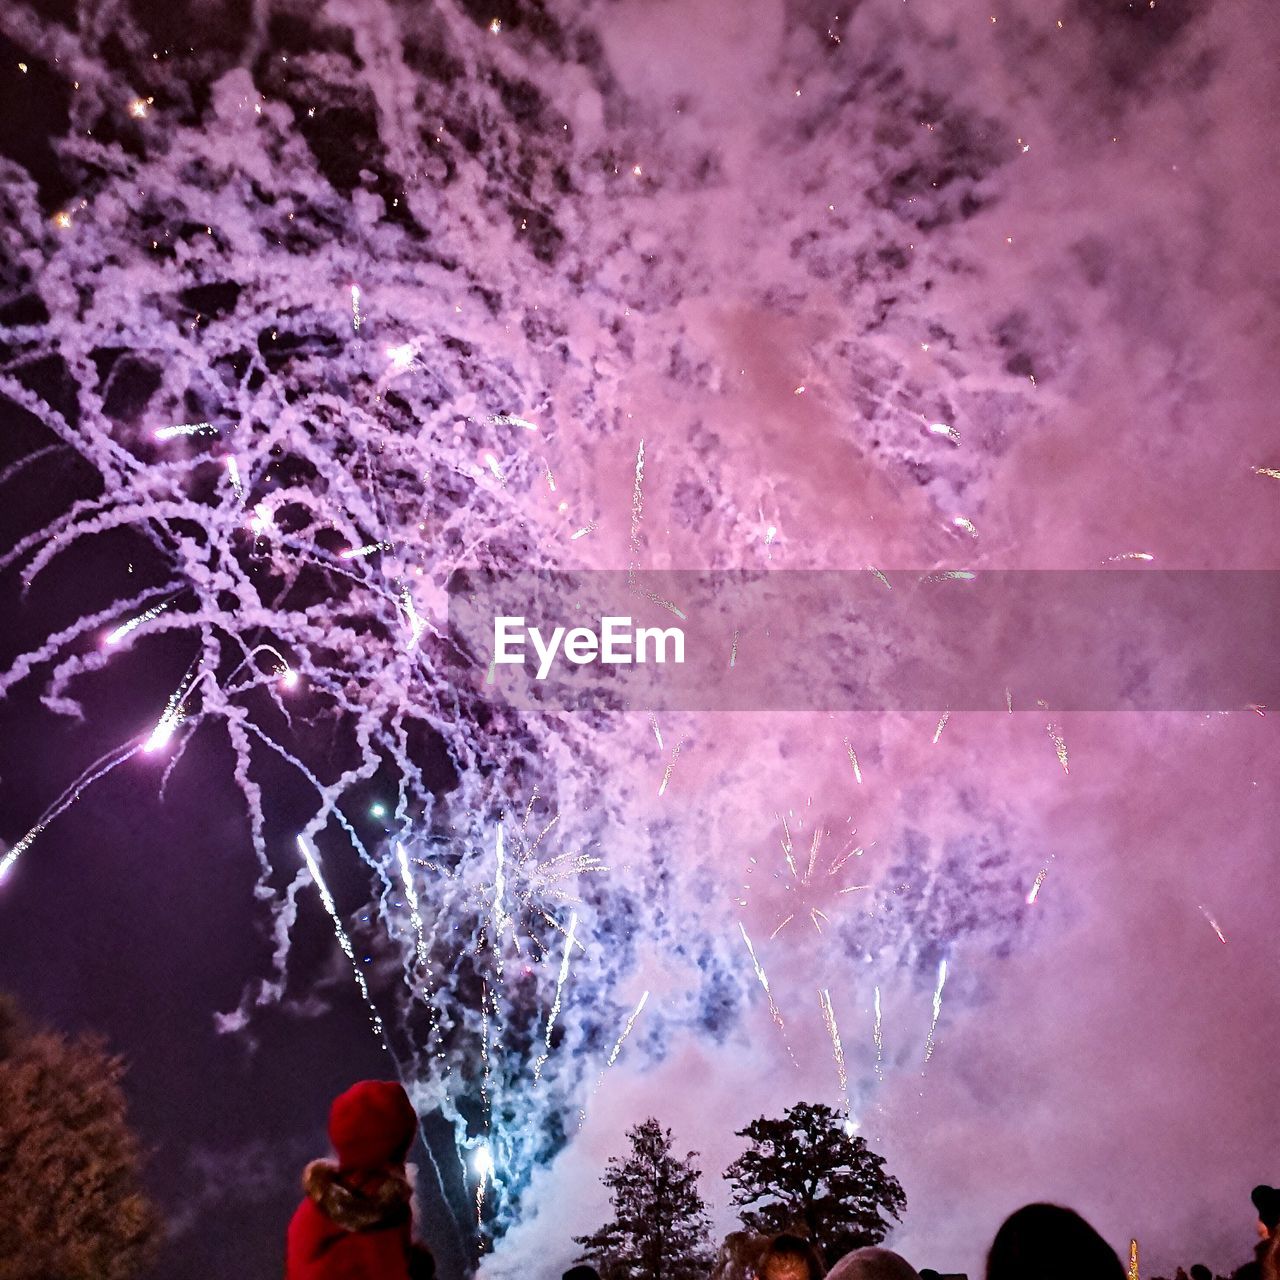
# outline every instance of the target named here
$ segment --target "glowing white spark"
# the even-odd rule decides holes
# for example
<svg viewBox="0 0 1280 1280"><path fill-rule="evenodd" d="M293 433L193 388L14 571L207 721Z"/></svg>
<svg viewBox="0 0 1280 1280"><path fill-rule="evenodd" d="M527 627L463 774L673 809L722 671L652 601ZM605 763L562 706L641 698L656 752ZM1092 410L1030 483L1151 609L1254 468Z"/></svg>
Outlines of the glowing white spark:
<svg viewBox="0 0 1280 1280"><path fill-rule="evenodd" d="M729 664L730 669L736 668L736 661L738 645L739 629L735 629L732 642Z"/></svg>
<svg viewBox="0 0 1280 1280"><path fill-rule="evenodd" d="M587 525L580 528L572 534L570 540L577 540L591 533L597 526L597 522L593 521Z"/></svg>
<svg viewBox="0 0 1280 1280"><path fill-rule="evenodd" d="M183 436L218 434L218 428L208 421L195 423L179 424L157 429L154 434L156 439L163 440Z"/></svg>
<svg viewBox="0 0 1280 1280"><path fill-rule="evenodd" d="M1054 744L1058 760L1065 773L1069 773L1069 760L1067 746L1061 728L1051 719L1046 726L1046 730ZM1043 700L1038 700L1038 705L1043 709L1048 710L1047 704Z"/></svg>
<svg viewBox="0 0 1280 1280"><path fill-rule="evenodd" d="M670 760L664 772L663 778L658 792L659 798L664 794L671 777L679 756L683 742L682 738L675 746Z"/></svg>
<svg viewBox="0 0 1280 1280"><path fill-rule="evenodd" d="M874 991L874 1008L875 1018L873 1032L873 1038L876 1049L876 1062L875 1066L877 1077L883 1082L882 1058L883 1052L882 1019L881 996L880 989L877 985Z"/></svg>
<svg viewBox="0 0 1280 1280"><path fill-rule="evenodd" d="M1224 944L1228 943L1218 923L1202 904L1199 908L1219 939Z"/></svg>
<svg viewBox="0 0 1280 1280"><path fill-rule="evenodd" d="M791 1052L790 1046L785 1039L785 1025L781 1014L773 997L767 976L763 967L757 957L754 948L744 925L740 921L739 926L751 960L756 976L766 995L771 1018L784 1035L784 1042L790 1056Z"/></svg>
<svg viewBox="0 0 1280 1280"><path fill-rule="evenodd" d="M521 427L527 430L535 432L539 429L537 425L521 417L513 415L499 415L491 418L491 422L498 425L512 425Z"/></svg>
<svg viewBox="0 0 1280 1280"><path fill-rule="evenodd" d="M1280 480L1280 469L1265 467L1259 467L1255 466L1253 469L1256 474L1267 477Z"/></svg>
<svg viewBox="0 0 1280 1280"><path fill-rule="evenodd" d="M189 689L179 687L170 698L165 710L157 724L142 746L143 753L151 754L163 747L171 740L184 716L182 704Z"/></svg>
<svg viewBox="0 0 1280 1280"><path fill-rule="evenodd" d="M415 357L415 349L411 343L404 343L395 345L389 345L386 349L386 355L396 369L401 370L407 369L412 364Z"/></svg>
<svg viewBox="0 0 1280 1280"><path fill-rule="evenodd" d="M1033 905L1036 901L1041 887L1047 875L1049 867L1045 866L1038 873L1031 888L1026 896L1026 901L1027 905Z"/></svg>
<svg viewBox="0 0 1280 1280"><path fill-rule="evenodd" d="M351 964L356 981L364 1001L369 1010L375 1034L381 1040L383 1036L383 1024L374 1004L364 975L357 963L350 940L342 924L333 898L324 879L317 861L303 836L299 834L296 839L298 847L306 863L309 873L319 892L324 906L331 919L336 937L341 948Z"/></svg>
<svg viewBox="0 0 1280 1280"><path fill-rule="evenodd" d="M881 571L873 566L869 566L870 570L883 584L888 589L892 589L891 585L886 575Z"/></svg>
<svg viewBox="0 0 1280 1280"><path fill-rule="evenodd" d="M931 1058L934 1048L934 1038L941 1010L943 989L947 975L947 961L944 957L939 964L937 983L933 998L933 1015L926 1045L925 1061L926 1065Z"/></svg>
<svg viewBox="0 0 1280 1280"><path fill-rule="evenodd" d="M660 750L665 750L659 726L654 713L650 713L650 722Z"/></svg>
<svg viewBox="0 0 1280 1280"><path fill-rule="evenodd" d="M46 823L40 823L31 829L26 835L7 851L0 863L0 883L2 883L16 862L45 829Z"/></svg>
<svg viewBox="0 0 1280 1280"><path fill-rule="evenodd" d="M949 709L943 713L939 721L932 742L936 745L949 719L951 713Z"/></svg>
<svg viewBox="0 0 1280 1280"><path fill-rule="evenodd" d="M145 118L148 114L147 110L148 104L147 100L139 98L134 100L130 105L130 114L135 118Z"/></svg>
<svg viewBox="0 0 1280 1280"><path fill-rule="evenodd" d="M947 438L957 445L960 443L960 435L953 427L946 423L940 422L927 423L927 428L930 433L943 436Z"/></svg>
<svg viewBox="0 0 1280 1280"><path fill-rule="evenodd" d="M953 525L964 530L974 537L978 536L976 528L970 520L965 517L957 515L952 520Z"/></svg>
<svg viewBox="0 0 1280 1280"><path fill-rule="evenodd" d="M860 786L863 780L859 764L855 750L852 746L848 737L845 737L844 742L856 781Z"/></svg>
<svg viewBox="0 0 1280 1280"><path fill-rule="evenodd" d="M259 537L275 527L274 514L266 503L260 502L253 507L254 515L249 522L249 528Z"/></svg>
<svg viewBox="0 0 1280 1280"><path fill-rule="evenodd" d="M620 1036L613 1048L606 1063L606 1069L614 1064L621 1050L623 1044L629 1035L649 997L649 991L645 990L636 1007L628 1019Z"/></svg>
<svg viewBox="0 0 1280 1280"><path fill-rule="evenodd" d="M362 558L379 551L391 549L392 544L385 541L379 541L357 548L347 548L340 553L341 558L347 559Z"/></svg>
<svg viewBox="0 0 1280 1280"><path fill-rule="evenodd" d="M358 285L353 283L350 287L353 325L353 331L358 332L362 321L360 306L361 291Z"/></svg>
<svg viewBox="0 0 1280 1280"><path fill-rule="evenodd" d="M490 470L500 483L505 484L505 478L496 457L490 452L486 452L484 456L486 463Z"/></svg>
<svg viewBox="0 0 1280 1280"><path fill-rule="evenodd" d="M115 645L140 626L152 620L167 608L172 601L166 600L119 626L106 637L105 643L111 646Z"/></svg>
<svg viewBox="0 0 1280 1280"><path fill-rule="evenodd" d="M425 973L429 966L429 957L425 940L423 922L420 912L419 902L403 843L397 841L396 846L397 858L405 897L410 909L410 922L415 934L417 960L420 968Z"/></svg>
<svg viewBox="0 0 1280 1280"><path fill-rule="evenodd" d="M417 611L408 587L406 586L402 589L399 599L400 606L404 612L409 622L411 631L410 643L407 647L411 649L415 646L426 624Z"/></svg>
<svg viewBox="0 0 1280 1280"><path fill-rule="evenodd" d="M228 476L238 501L243 503L245 495L236 458L232 456L228 456L226 463Z"/></svg>
<svg viewBox="0 0 1280 1280"><path fill-rule="evenodd" d="M569 925L556 986L554 1000L548 1016L544 1039L544 1050L535 1065L534 1074L535 1083L540 1080L542 1068L550 1056L551 1050L551 1040L556 1019L560 1010L563 989L568 976L575 938L577 916L575 912L570 915Z"/></svg>
<svg viewBox="0 0 1280 1280"><path fill-rule="evenodd" d="M1128 552L1108 557L1106 562L1116 562L1126 560L1137 560L1149 562L1154 560L1154 554L1143 552Z"/></svg>
<svg viewBox="0 0 1280 1280"><path fill-rule="evenodd" d="M841 1091L844 1097L846 1114L851 1113L846 1065L829 989L822 989L819 994L824 1018L831 1041Z"/></svg>

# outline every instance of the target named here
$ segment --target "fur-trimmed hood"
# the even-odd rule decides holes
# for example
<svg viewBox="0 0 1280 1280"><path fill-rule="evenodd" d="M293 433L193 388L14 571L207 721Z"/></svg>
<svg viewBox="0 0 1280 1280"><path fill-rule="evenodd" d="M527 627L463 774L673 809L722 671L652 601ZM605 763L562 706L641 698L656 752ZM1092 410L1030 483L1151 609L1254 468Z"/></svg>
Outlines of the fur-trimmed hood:
<svg viewBox="0 0 1280 1280"><path fill-rule="evenodd" d="M347 1232L362 1232L398 1226L409 1222L412 1187L403 1172L389 1170L342 1172L336 1162L322 1159L311 1162L303 1173L303 1192L331 1222Z"/></svg>

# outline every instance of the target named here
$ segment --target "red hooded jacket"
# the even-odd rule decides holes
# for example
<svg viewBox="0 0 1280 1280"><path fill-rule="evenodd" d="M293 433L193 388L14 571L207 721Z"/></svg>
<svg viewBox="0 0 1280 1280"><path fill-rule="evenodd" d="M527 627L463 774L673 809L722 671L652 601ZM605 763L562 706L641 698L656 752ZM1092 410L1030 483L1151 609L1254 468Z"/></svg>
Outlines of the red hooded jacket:
<svg viewBox="0 0 1280 1280"><path fill-rule="evenodd" d="M412 1243L410 1201L413 1193L402 1166L417 1129L417 1117L403 1088L396 1082L361 1081L335 1100L330 1113L329 1134L337 1159L311 1162L304 1175L304 1197L287 1229L286 1280L418 1280L432 1271L429 1252Z"/></svg>

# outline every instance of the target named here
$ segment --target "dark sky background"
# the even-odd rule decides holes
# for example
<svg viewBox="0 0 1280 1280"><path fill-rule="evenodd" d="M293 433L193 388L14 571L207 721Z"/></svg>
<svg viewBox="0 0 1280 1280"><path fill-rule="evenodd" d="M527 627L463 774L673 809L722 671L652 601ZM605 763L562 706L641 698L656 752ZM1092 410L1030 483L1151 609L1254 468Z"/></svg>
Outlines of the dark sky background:
<svg viewBox="0 0 1280 1280"><path fill-rule="evenodd" d="M393 866L389 823L370 814L413 769L414 817L395 832L441 861L420 882L443 1008L453 1008L448 1077L414 1068L421 1107L458 1106L475 1137L480 1047L476 900L492 904L494 813L540 792L565 815L549 854L596 840L610 872L581 893L578 954L542 1084L530 1072L556 983L561 941L507 971L492 1133L524 1198L483 1275L558 1274L605 1209L597 1176L629 1124L655 1112L702 1158L717 1232L735 1225L719 1174L739 1149L732 1130L804 1097L846 1105L904 1183L910 1209L890 1241L918 1265L977 1271L994 1228L1019 1203L1046 1197L1079 1207L1122 1253L1138 1237L1146 1276L1199 1260L1234 1268L1251 1248L1250 1186L1280 1179L1272 1045L1280 1007L1272 883L1280 818L1273 709L1169 714L870 714L514 713L495 690L443 675L432 633L406 641L416 616L441 624L447 575L461 564L612 568L1276 568L1278 481L1275 245L1277 11L1268 3L893 0L671 0L117 4L39 2L0 13L0 554L87 498L123 517L66 546L23 594L37 545L0 570L0 852L15 845L85 766L152 727L198 650L200 617L217 625L220 685L244 646L271 640L304 672L290 728L264 686L223 700L206 687L160 798L169 749L131 759L91 786L29 846L0 885L0 985L55 1027L100 1031L129 1060L128 1097L172 1231L154 1277L275 1276L302 1164L323 1151L328 1100L355 1078L392 1071L294 842L318 804L295 770L258 751L271 896L258 899L250 820L225 719L240 706L329 785L371 733L379 766L337 798L382 869ZM330 823L315 844L398 1053L421 1027L403 1018L406 917ZM462 1271L462 1242L424 1172L423 1226L449 1275ZM99 663L101 636L178 587L185 593ZM816 880L787 871L785 836L824 832ZM465 1219L451 1128L436 1117L432 1141ZM784 1044L742 943L748 930L787 1026ZM41 701L66 660L79 720ZM288 975L279 996L256 1003L284 935ZM1133 670L1177 678L1179 655L1133 653ZM820 993L837 1013L848 1080L838 1077ZM217 434L158 442L160 427L208 420ZM100 624L49 648L47 637L101 611ZM605 1065L644 992L648 1000L614 1066ZM257 538L246 526L260 503L273 527Z"/></svg>

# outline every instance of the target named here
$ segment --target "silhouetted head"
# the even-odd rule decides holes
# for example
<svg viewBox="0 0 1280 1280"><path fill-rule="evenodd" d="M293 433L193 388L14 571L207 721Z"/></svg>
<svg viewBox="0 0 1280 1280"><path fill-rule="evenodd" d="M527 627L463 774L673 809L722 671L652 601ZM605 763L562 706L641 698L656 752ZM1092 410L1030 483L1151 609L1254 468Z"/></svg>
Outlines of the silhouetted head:
<svg viewBox="0 0 1280 1280"><path fill-rule="evenodd" d="M563 1274L562 1280L600 1280L599 1272L592 1266L587 1264L580 1264L572 1267Z"/></svg>
<svg viewBox="0 0 1280 1280"><path fill-rule="evenodd" d="M1083 1218L1072 1210L1056 1205L1038 1203L1028 1205L1014 1212L999 1229L988 1253L986 1280L1125 1280L1125 1272L1115 1252Z"/></svg>
<svg viewBox="0 0 1280 1280"><path fill-rule="evenodd" d="M1189 1274L1192 1280L1213 1280L1212 1273L1206 1265L1202 1264L1195 1264L1191 1266Z"/></svg>
<svg viewBox="0 0 1280 1280"><path fill-rule="evenodd" d="M417 1128L417 1116L403 1087L397 1082L368 1080L357 1083L338 1097L332 1105L329 1120L329 1136L341 1169L366 1170L399 1165L403 1163L413 1142Z"/></svg>
<svg viewBox="0 0 1280 1280"><path fill-rule="evenodd" d="M905 1259L895 1252L884 1248L871 1246L857 1249L839 1259L828 1274L827 1280L919 1280L918 1274Z"/></svg>
<svg viewBox="0 0 1280 1280"><path fill-rule="evenodd" d="M1275 1233L1280 1220L1280 1189L1263 1184L1255 1187L1250 1195L1258 1216L1259 1234L1265 1238Z"/></svg>
<svg viewBox="0 0 1280 1280"><path fill-rule="evenodd" d="M820 1257L809 1241L798 1235L782 1232L771 1239L758 1259L756 1270L760 1280L821 1280L825 1273L825 1268Z"/></svg>

